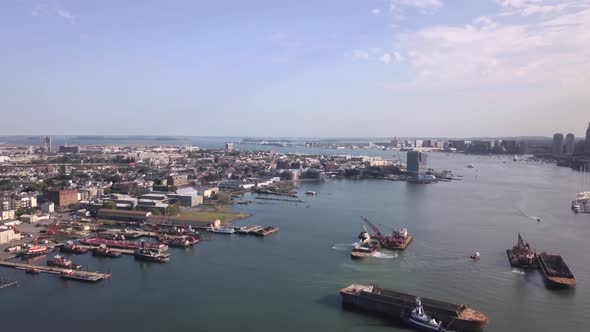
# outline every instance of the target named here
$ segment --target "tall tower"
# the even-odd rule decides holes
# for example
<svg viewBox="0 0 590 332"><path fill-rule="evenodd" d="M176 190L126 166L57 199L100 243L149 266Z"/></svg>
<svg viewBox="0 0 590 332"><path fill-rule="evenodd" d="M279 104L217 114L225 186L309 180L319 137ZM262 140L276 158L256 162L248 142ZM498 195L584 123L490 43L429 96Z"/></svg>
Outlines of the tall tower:
<svg viewBox="0 0 590 332"><path fill-rule="evenodd" d="M569 132L566 136L565 141L565 153L570 155L573 154L574 150L574 144L575 138L574 134L570 133Z"/></svg>
<svg viewBox="0 0 590 332"><path fill-rule="evenodd" d="M47 153L51 153L52 151L52 141L51 137L47 136L44 139L44 146L45 150Z"/></svg>
<svg viewBox="0 0 590 332"><path fill-rule="evenodd" d="M555 133L553 137L553 144L552 151L553 155L558 156L560 156L562 153L563 149L563 145L564 137L562 133Z"/></svg>
<svg viewBox="0 0 590 332"><path fill-rule="evenodd" d="M584 147L584 151L586 154L590 154L590 123L586 132L585 143Z"/></svg>

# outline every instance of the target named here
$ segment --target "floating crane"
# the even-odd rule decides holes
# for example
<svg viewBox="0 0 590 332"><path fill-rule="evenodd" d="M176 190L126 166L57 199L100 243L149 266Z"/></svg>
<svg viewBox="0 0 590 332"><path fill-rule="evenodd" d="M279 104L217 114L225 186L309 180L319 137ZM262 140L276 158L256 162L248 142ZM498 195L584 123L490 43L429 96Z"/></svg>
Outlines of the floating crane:
<svg viewBox="0 0 590 332"><path fill-rule="evenodd" d="M379 240L382 247L387 249L402 250L406 248L408 244L412 241L413 237L408 233L407 229L404 228L399 231L394 230L390 235L384 235L379 229L379 228L366 218L362 216L361 217L362 220L374 233L373 237Z"/></svg>

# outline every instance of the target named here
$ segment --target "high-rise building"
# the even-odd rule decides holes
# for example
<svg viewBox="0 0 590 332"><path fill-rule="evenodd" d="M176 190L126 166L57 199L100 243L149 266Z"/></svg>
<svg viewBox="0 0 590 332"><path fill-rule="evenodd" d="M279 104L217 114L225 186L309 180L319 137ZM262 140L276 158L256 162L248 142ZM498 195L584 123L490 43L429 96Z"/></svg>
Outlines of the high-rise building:
<svg viewBox="0 0 590 332"><path fill-rule="evenodd" d="M586 154L590 154L590 123L586 132L585 143L584 147L584 151Z"/></svg>
<svg viewBox="0 0 590 332"><path fill-rule="evenodd" d="M415 175L424 174L427 169L427 154L417 151L408 151L407 156L407 170L409 174Z"/></svg>
<svg viewBox="0 0 590 332"><path fill-rule="evenodd" d="M52 152L52 141L51 137L47 136L48 137L44 137L43 141L45 150L45 152L50 153Z"/></svg>
<svg viewBox="0 0 590 332"><path fill-rule="evenodd" d="M233 143L229 143L229 142L225 144L226 148L226 151L230 152L233 151Z"/></svg>
<svg viewBox="0 0 590 332"><path fill-rule="evenodd" d="M553 144L552 151L553 155L558 156L560 156L562 153L563 149L563 145L564 137L562 133L555 133L553 137Z"/></svg>
<svg viewBox="0 0 590 332"><path fill-rule="evenodd" d="M565 145L564 149L566 154L573 154L574 150L574 144L575 138L574 134L570 133L569 132L566 136L565 141Z"/></svg>

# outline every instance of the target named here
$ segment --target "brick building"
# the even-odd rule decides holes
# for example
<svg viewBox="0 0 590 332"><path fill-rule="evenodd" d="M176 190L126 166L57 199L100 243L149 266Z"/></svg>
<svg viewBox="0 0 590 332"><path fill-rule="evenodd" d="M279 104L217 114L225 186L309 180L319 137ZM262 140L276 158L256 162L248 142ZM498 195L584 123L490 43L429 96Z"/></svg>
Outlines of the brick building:
<svg viewBox="0 0 590 332"><path fill-rule="evenodd" d="M65 190L52 190L47 192L47 199L52 202L58 207L65 207L69 205L78 203L78 189L67 189Z"/></svg>

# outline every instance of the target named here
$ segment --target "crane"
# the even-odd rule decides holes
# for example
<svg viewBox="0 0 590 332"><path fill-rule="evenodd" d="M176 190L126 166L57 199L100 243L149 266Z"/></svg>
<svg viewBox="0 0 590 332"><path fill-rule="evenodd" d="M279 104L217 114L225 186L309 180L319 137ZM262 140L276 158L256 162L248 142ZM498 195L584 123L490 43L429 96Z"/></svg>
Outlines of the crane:
<svg viewBox="0 0 590 332"><path fill-rule="evenodd" d="M380 238L380 239L384 237L383 235L377 227L366 218L362 216L361 217L361 218L369 227L374 232L376 237Z"/></svg>

